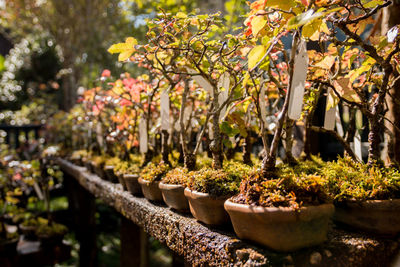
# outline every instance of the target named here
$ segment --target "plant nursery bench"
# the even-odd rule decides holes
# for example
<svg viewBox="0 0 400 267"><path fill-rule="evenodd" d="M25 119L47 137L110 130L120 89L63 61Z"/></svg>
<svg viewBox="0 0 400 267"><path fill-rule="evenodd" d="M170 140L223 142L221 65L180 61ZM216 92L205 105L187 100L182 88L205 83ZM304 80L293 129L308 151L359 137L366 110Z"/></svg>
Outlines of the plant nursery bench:
<svg viewBox="0 0 400 267"><path fill-rule="evenodd" d="M74 181L80 187L84 188L87 195L81 198L79 215L89 222L87 226L82 225L81 234L93 236L94 234L90 227L90 223L94 221L94 198L98 198L118 211L124 218L121 223L121 266L145 266L146 264L140 261L143 248L140 244L144 241L140 233L144 231L166 245L175 253L185 259L185 265L204 266L396 266L399 262L399 240L387 239L369 236L339 229L333 226L328 236L328 240L323 245L306 249L291 253L278 253L237 238L234 234L231 225L223 228L212 228L198 222L188 214L178 213L161 204L154 204L143 198L132 196L128 191L124 191L121 185L106 181L82 167L75 165L64 159L58 159L58 163L64 173L64 180L69 182ZM88 264L90 264L90 249L85 250L90 244L81 244L81 257L85 256ZM86 243L91 243L86 237Z"/></svg>

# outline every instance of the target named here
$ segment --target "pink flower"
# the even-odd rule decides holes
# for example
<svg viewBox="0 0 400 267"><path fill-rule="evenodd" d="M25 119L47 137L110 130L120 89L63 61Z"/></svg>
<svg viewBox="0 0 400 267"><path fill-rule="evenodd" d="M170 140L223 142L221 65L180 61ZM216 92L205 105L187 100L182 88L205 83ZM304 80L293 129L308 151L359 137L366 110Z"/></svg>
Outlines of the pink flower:
<svg viewBox="0 0 400 267"><path fill-rule="evenodd" d="M111 74L110 70L107 69L103 70L103 71L101 75L103 77L107 78L111 76Z"/></svg>

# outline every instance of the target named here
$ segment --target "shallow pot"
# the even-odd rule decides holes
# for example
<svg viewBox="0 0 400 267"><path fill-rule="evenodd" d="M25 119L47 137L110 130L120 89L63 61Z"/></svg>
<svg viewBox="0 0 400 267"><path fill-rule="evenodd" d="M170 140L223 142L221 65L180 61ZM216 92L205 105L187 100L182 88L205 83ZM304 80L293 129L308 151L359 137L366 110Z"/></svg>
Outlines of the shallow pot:
<svg viewBox="0 0 400 267"><path fill-rule="evenodd" d="M224 203L227 197L222 197L218 198L210 196L208 193L204 193L190 190L189 188L184 189L184 194L188 200L191 213L197 220L210 225L220 225L225 224L229 222L229 217L227 213L224 208Z"/></svg>
<svg viewBox="0 0 400 267"><path fill-rule="evenodd" d="M158 202L162 202L163 200L161 191L159 188L159 181L156 181L150 182L141 178L139 178L138 181L141 187L143 195L149 200Z"/></svg>
<svg viewBox="0 0 400 267"><path fill-rule="evenodd" d="M92 168L95 174L96 174L101 178L105 180L107 180L107 178L104 171L103 167L99 164L97 164L92 161Z"/></svg>
<svg viewBox="0 0 400 267"><path fill-rule="evenodd" d="M181 185L172 184L168 184L164 183L162 181L159 183L159 187L162 193L162 196L165 203L170 207L176 210L181 211L189 211L189 206L188 201L184 194L184 192L185 188Z"/></svg>
<svg viewBox="0 0 400 267"><path fill-rule="evenodd" d="M105 167L104 165L104 171L106 176L108 180L114 183L117 183L118 181L118 179L114 172L114 166L110 165L106 165Z"/></svg>
<svg viewBox="0 0 400 267"><path fill-rule="evenodd" d="M132 195L139 196L143 195L142 192L141 186L138 181L139 177L139 175L137 174L123 174L123 179L126 186L126 187Z"/></svg>
<svg viewBox="0 0 400 267"><path fill-rule="evenodd" d="M395 199L391 200L368 200L360 202L350 201L342 202L335 205L336 209L335 210L334 219L335 221L357 229L377 234L391 236L395 236L400 233L400 199Z"/></svg>
<svg viewBox="0 0 400 267"><path fill-rule="evenodd" d="M119 172L115 173L115 174L118 180L118 182L122 185L123 189L123 190L127 190L126 184L124 178L123 179L124 174L122 172Z"/></svg>
<svg viewBox="0 0 400 267"><path fill-rule="evenodd" d="M37 226L24 226L23 224L19 224L20 233L23 234L26 239L31 240L37 240L36 233Z"/></svg>
<svg viewBox="0 0 400 267"><path fill-rule="evenodd" d="M58 245L61 244L65 235L64 233L60 234L46 235L39 235L38 238L42 247L53 247Z"/></svg>
<svg viewBox="0 0 400 267"><path fill-rule="evenodd" d="M272 249L277 251L288 252L319 244L326 240L329 227L329 223L334 212L334 208L333 204L325 204L314 206L302 207L299 212L287 207L267 207L253 206L242 204L238 204L228 200L223 204L231 219L236 234L239 238L251 240Z"/></svg>

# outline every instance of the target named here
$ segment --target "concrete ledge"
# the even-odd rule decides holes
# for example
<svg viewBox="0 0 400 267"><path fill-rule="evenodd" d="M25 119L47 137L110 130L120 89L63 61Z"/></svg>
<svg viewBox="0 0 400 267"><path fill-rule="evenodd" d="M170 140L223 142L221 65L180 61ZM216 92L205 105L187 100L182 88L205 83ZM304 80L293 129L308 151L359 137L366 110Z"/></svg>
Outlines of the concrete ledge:
<svg viewBox="0 0 400 267"><path fill-rule="evenodd" d="M327 242L320 246L306 249L293 253L276 253L238 239L234 235L231 225L221 229L210 228L198 222L189 215L174 212L164 205L160 204L154 204L143 198L132 196L128 191L123 191L121 185L108 182L91 173L87 172L86 168L78 166L59 158L58 163L63 171L67 174L65 178L73 177L87 190L107 204L113 207L124 216L141 227L149 234L165 244L173 251L184 256L185 260L196 266L340 266L391 266L396 256L399 252L399 242L395 240L388 240L345 231L333 228L330 233Z"/></svg>

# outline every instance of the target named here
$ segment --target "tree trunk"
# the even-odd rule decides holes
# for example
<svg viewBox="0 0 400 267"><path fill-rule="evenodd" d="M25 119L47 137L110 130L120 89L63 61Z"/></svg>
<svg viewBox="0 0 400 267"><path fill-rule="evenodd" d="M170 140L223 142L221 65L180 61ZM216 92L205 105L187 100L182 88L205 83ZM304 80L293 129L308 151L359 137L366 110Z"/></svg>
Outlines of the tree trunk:
<svg viewBox="0 0 400 267"><path fill-rule="evenodd" d="M390 121L385 121L385 125L389 130L392 134L392 136L387 136L388 140L388 152L386 160L388 164L393 164L399 167L400 159L400 131L397 129L400 129L400 106L398 102L400 99L400 82L396 82L394 88L390 91L390 95L386 95L386 101L388 105L388 111L386 114L386 118ZM400 3L396 1L390 5L392 6L386 7L383 11L383 15L381 29L381 34L385 35L389 29L396 25L400 24Z"/></svg>
<svg viewBox="0 0 400 267"><path fill-rule="evenodd" d="M251 155L252 147L251 134L249 130L245 139L244 138L243 149L243 163L249 165L253 165L252 161L251 160Z"/></svg>
<svg viewBox="0 0 400 267"><path fill-rule="evenodd" d="M75 105L77 98L77 88L76 80L73 73L70 74L66 75L65 75L62 80L63 99L62 100L61 106L64 111L68 111Z"/></svg>

